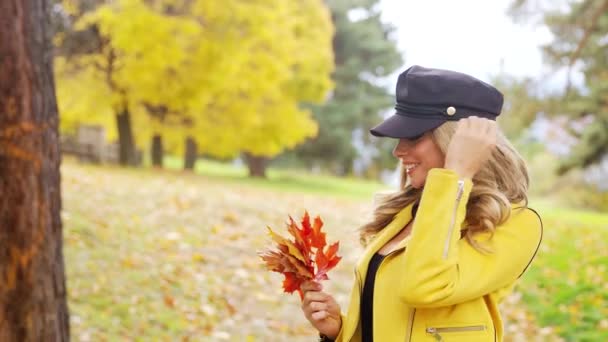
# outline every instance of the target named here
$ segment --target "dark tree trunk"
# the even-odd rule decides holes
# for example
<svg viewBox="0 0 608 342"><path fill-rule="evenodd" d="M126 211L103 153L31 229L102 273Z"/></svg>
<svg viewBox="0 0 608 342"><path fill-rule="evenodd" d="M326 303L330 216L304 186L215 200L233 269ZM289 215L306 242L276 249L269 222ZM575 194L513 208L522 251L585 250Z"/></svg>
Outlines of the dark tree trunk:
<svg viewBox="0 0 608 342"><path fill-rule="evenodd" d="M125 104L119 113L116 114L116 118L119 140L119 164L127 166L137 166L137 160L135 151L135 147L130 118L130 113L126 104Z"/></svg>
<svg viewBox="0 0 608 342"><path fill-rule="evenodd" d="M58 127L58 117L53 76L50 20L51 2L42 0L1 0L0 5L0 341L7 342L38 341L69 341L69 323L62 243L60 180L60 153Z"/></svg>
<svg viewBox="0 0 608 342"><path fill-rule="evenodd" d="M347 156L342 159L340 164L336 165L335 171L336 170L335 174L340 177L344 177L347 176L352 175L353 171L354 159L350 156L351 155Z"/></svg>
<svg viewBox="0 0 608 342"><path fill-rule="evenodd" d="M162 137L158 134L153 136L152 141L152 149L151 154L152 160L152 164L154 167L158 167L162 168L163 164L163 152Z"/></svg>
<svg viewBox="0 0 608 342"><path fill-rule="evenodd" d="M243 153L249 170L249 176L259 178L266 178L266 170L269 160L269 158L262 156L255 156L248 153Z"/></svg>
<svg viewBox="0 0 608 342"><path fill-rule="evenodd" d="M197 145L195 140L191 137L187 137L185 143L186 144L184 160L184 169L187 170L193 170L197 159Z"/></svg>

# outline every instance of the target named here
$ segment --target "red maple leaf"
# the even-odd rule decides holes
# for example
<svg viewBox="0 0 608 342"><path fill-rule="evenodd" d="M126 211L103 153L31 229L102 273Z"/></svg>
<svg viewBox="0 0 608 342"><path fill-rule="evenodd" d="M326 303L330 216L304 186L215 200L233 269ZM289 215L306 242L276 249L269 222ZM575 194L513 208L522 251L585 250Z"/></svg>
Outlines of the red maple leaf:
<svg viewBox="0 0 608 342"><path fill-rule="evenodd" d="M317 216L315 219L314 226L312 227L311 242L312 247L315 247L322 250L326 244L326 234L321 231L323 224L322 220Z"/></svg>
<svg viewBox="0 0 608 342"><path fill-rule="evenodd" d="M272 239L276 244L276 250L269 249L259 254L268 270L284 274L283 288L285 292L292 293L297 290L302 298L301 284L308 280L328 280L327 272L336 266L342 258L337 255L339 247L339 242L333 243L327 248L326 233L322 231L323 222L319 216L315 217L313 225L306 210L301 221L300 228L290 215L287 224L287 230L294 240L288 239L278 234L268 227Z"/></svg>

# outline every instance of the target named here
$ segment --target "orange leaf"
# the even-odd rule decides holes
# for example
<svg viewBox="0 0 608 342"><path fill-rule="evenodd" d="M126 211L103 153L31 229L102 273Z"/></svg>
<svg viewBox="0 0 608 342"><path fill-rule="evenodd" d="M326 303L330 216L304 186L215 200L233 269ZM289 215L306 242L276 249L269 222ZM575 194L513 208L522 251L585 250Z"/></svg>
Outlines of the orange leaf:
<svg viewBox="0 0 608 342"><path fill-rule="evenodd" d="M310 219L309 215L307 211L306 210L301 221L302 225L302 231L304 236L308 236L310 234L311 230Z"/></svg>
<svg viewBox="0 0 608 342"><path fill-rule="evenodd" d="M322 231L323 222L318 215L311 226L309 214L306 210L301 221L302 227L298 226L290 215L287 224L287 229L294 240L288 239L276 233L268 226L269 233L278 250L267 251L259 254L268 270L284 274L283 288L285 292L292 293L297 290L302 298L301 284L305 281L310 279L321 280L328 279L327 272L336 266L341 259L337 254L339 247L339 242L335 243L326 248L326 233Z"/></svg>
<svg viewBox="0 0 608 342"><path fill-rule="evenodd" d="M339 248L339 242L336 242L328 247L326 252L324 254L323 250L318 250L315 257L315 261L317 268L315 275L315 279L328 279L326 273L330 270L336 266L341 259L341 257L337 256L337 252Z"/></svg>
<svg viewBox="0 0 608 342"><path fill-rule="evenodd" d="M294 257L290 255L285 255L285 256L289 262L289 264L300 277L304 277L308 279L312 279L314 275L313 274L313 270L309 270L303 263Z"/></svg>
<svg viewBox="0 0 608 342"><path fill-rule="evenodd" d="M310 249L310 244L303 231L299 229L297 225L294 220L289 216L290 221L287 225L288 232L294 237L294 243L303 253L305 256Z"/></svg>
<svg viewBox="0 0 608 342"><path fill-rule="evenodd" d="M325 248L326 242L326 234L321 231L322 225L323 227L323 222L319 216L318 215L315 219L314 225L312 228L311 241L311 245L316 248L321 249Z"/></svg>
<svg viewBox="0 0 608 342"><path fill-rule="evenodd" d="M266 268L271 271L279 272L283 272L285 271L285 267L282 263L282 254L272 251L270 251L259 255L266 264Z"/></svg>
<svg viewBox="0 0 608 342"><path fill-rule="evenodd" d="M283 287L284 291L288 293L292 293L296 290L299 289L303 281L294 273L290 272L286 272L288 273L284 273L285 278L283 282Z"/></svg>
<svg viewBox="0 0 608 342"><path fill-rule="evenodd" d="M169 295L165 294L164 297L164 302L167 307L174 308L175 306L175 302L173 297Z"/></svg>

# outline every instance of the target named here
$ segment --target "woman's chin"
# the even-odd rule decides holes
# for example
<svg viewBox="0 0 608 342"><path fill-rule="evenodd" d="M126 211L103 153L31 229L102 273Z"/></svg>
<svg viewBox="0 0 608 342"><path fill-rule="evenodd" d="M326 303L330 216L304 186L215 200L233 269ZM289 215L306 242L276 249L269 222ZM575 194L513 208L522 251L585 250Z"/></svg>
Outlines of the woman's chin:
<svg viewBox="0 0 608 342"><path fill-rule="evenodd" d="M414 173L409 176L409 182L412 187L416 189L421 189L423 188L425 183L426 177L420 177L420 173L416 174L417 173Z"/></svg>
<svg viewBox="0 0 608 342"><path fill-rule="evenodd" d="M412 187L415 189L421 189L422 187L423 186L413 183L412 182Z"/></svg>
<svg viewBox="0 0 608 342"><path fill-rule="evenodd" d="M416 178L410 178L410 184L413 188L418 189L422 188L423 184L424 183L419 182Z"/></svg>

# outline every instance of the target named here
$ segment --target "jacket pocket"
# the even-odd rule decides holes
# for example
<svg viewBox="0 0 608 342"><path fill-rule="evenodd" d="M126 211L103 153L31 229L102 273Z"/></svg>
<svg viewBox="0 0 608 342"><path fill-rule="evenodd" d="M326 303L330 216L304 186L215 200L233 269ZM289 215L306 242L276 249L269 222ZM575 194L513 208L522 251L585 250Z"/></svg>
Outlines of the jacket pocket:
<svg viewBox="0 0 608 342"><path fill-rule="evenodd" d="M482 324L460 325L442 325L438 324L427 326L425 331L428 337L432 337L434 341L441 341L445 342L458 341L468 342L477 341L494 341L493 336L491 336L486 325Z"/></svg>

